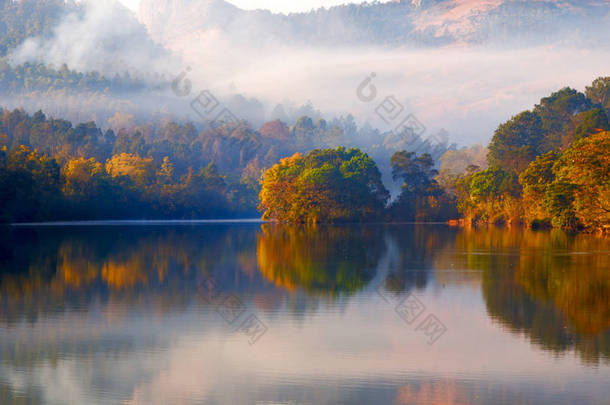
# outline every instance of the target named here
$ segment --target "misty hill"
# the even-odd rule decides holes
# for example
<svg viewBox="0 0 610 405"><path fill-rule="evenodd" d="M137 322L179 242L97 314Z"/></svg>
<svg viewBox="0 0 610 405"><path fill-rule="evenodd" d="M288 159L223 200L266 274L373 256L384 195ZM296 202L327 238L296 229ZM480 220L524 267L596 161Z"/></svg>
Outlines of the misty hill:
<svg viewBox="0 0 610 405"><path fill-rule="evenodd" d="M81 9L74 2L61 0L22 0L18 1L8 0L0 0L0 56L6 55L10 50L15 48L23 42L26 38L40 35L46 37L50 36L52 31L69 12L77 12Z"/></svg>
<svg viewBox="0 0 610 405"><path fill-rule="evenodd" d="M212 41L223 34L228 34L234 39L241 42L270 43L278 42L305 45L331 45L436 46L452 44L515 44L527 39L528 45L563 39L604 41L599 32L610 20L610 2L595 0L542 0L538 1L502 0L477 1L473 0L403 0L380 3L351 4L327 9L323 8L306 13L276 14L264 10L248 11L242 10L222 0L142 0L138 17L154 39L171 47L183 47L186 42L196 39Z"/></svg>
<svg viewBox="0 0 610 405"><path fill-rule="evenodd" d="M44 64L56 69L65 64L71 69L81 72L96 71L112 78L116 73L137 72L144 76L170 71L172 75L176 68L172 66L171 54L151 40L146 28L138 22L133 13L116 0L82 0L77 2L61 0L0 0L0 58L5 56L11 65L21 65L27 63ZM147 77L148 81L157 81Z"/></svg>
<svg viewBox="0 0 610 405"><path fill-rule="evenodd" d="M75 121L93 121L106 128L117 112L134 116L136 123L164 118L180 122L199 121L188 105L201 90L208 89L237 116L257 127L275 118L291 124L304 114L316 120L352 115L360 127L369 124L380 132L355 146L388 145L393 142L380 134L390 133L397 125L383 121L377 112L381 102L393 94L404 109L404 115L413 114L427 129L427 136L447 127L455 143L487 142L498 122L508 119L511 112L523 108L564 82L577 89L607 70L608 0L562 1L473 0L403 1L342 6L288 15L243 10L223 0L142 0L139 20L116 0L0 0L0 104L32 113L40 109L55 116ZM356 97L356 90L370 72L376 72L377 99L367 104ZM186 71L193 91L189 97L179 97L171 91L171 80ZM315 112L304 111L308 105L315 106ZM508 45L503 50L487 45Z"/></svg>

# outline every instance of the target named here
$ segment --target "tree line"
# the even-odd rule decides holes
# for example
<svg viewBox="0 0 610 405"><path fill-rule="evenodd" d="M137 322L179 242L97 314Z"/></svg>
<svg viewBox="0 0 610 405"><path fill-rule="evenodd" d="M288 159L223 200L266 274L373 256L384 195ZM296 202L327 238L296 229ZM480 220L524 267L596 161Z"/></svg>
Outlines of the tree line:
<svg viewBox="0 0 610 405"><path fill-rule="evenodd" d="M111 130L103 131L91 122L74 126L69 121L48 118L40 111L31 116L21 110L0 110L0 221L11 222L80 219L163 218L195 218L251 216L255 213L256 189L241 179L230 179L219 171L212 161L206 160L199 149L186 141L196 139L198 134L193 126L168 123L164 128L172 139L160 138L147 142L141 132L120 131L117 135Z"/></svg>
<svg viewBox="0 0 610 405"><path fill-rule="evenodd" d="M351 117L328 121L302 116L291 126L279 120L268 122L256 130L246 121L219 123L179 123L161 118L138 124L129 113L116 113L109 121L110 129L102 130L94 121L75 124L67 120L47 117L41 110L31 115L20 109L10 110L0 108L0 175L4 187L2 203L4 221L18 221L72 219L161 218L192 218L248 216L258 215L257 209L260 173L285 156L331 145L352 144L358 140L365 143L376 136L381 137L378 131L357 128ZM446 146L420 142L412 137L407 139L438 155L442 154ZM389 161L390 148L375 149L375 156Z"/></svg>
<svg viewBox="0 0 610 405"><path fill-rule="evenodd" d="M431 154L400 150L390 155L377 153L372 157L359 149L336 146L349 141L349 120L328 122L301 116L292 127L279 120L266 123L258 131L245 122L196 125L166 121L135 125L128 114L117 114L111 120L120 131L103 130L92 122L77 124L48 117L40 111L31 116L22 110L0 110L0 199L3 221L72 219L163 218L199 218L255 215L257 206L267 220L301 223L353 221L445 221L460 217L473 224L525 224L532 227L552 227L592 231L607 230L610 223L610 142L609 138L610 78L598 78L582 93L568 87L542 99L532 110L519 113L498 127L489 146L446 151L438 162ZM388 156L392 181L400 186L392 200L378 165Z"/></svg>
<svg viewBox="0 0 610 405"><path fill-rule="evenodd" d="M490 168L483 170L473 168L470 172L455 177L455 182L458 205L461 213L470 223L523 223L531 227L556 227L573 230L607 231L610 225L610 137L608 117L610 109L610 77L596 79L584 94L567 87L543 99L532 110L519 113L498 127L489 146L488 160Z"/></svg>
<svg viewBox="0 0 610 405"><path fill-rule="evenodd" d="M131 75L128 71L119 74L115 74L112 78L108 78L96 71L92 71L84 73L69 69L66 63L57 68L40 63L26 63L19 65L11 65L0 57L0 88L4 89L6 95L14 95L36 93L52 93L56 91L85 92L99 95L108 94L117 94L146 90L152 91L160 89L167 88L167 85L150 86L150 82L162 83L162 78L158 76L157 80L144 80Z"/></svg>
<svg viewBox="0 0 610 405"><path fill-rule="evenodd" d="M282 222L327 222L375 219L395 221L442 221L460 216L471 224L524 224L530 227L555 227L578 231L608 231L610 226L610 126L608 118L610 110L610 76L595 79L584 94L570 88L564 88L544 98L532 110L520 113L498 127L487 149L486 159L482 159L485 150L480 147L448 151L441 159L441 172L436 170L436 163L429 154L399 151L391 157L392 177L401 184L401 193L391 202L374 162L359 150L316 150L305 156L298 154L281 161L266 172L261 181L260 206L265 218Z"/></svg>
<svg viewBox="0 0 610 405"><path fill-rule="evenodd" d="M372 158L357 148L347 149L339 147L335 149L316 149L305 155L298 153L281 161L266 171L261 179L261 186L259 210L263 211L263 219L282 222L299 223L374 221L445 221L457 215L451 197L442 189L434 178L438 172L434 168L435 162L428 153L418 156L413 152L398 151L391 157L392 177L402 185L402 190L396 200L390 201L390 195L381 179L381 174Z"/></svg>

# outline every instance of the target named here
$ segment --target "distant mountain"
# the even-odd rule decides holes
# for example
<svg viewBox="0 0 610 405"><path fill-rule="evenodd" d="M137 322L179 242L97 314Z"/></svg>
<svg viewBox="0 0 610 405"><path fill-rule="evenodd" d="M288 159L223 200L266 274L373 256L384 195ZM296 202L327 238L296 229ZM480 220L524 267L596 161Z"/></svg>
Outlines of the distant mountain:
<svg viewBox="0 0 610 405"><path fill-rule="evenodd" d="M602 0L402 0L379 3L353 4L288 15L272 13L268 11L244 11L222 0L142 0L138 18L148 29L152 37L170 47L186 38L210 39L224 33L241 42L267 43L274 42L313 45L380 45L393 47L406 46L438 46L452 44L488 44L517 45L526 40L528 46L560 40L573 40L606 42L607 36L600 34L600 30L606 30L610 19L610 0Z"/></svg>
<svg viewBox="0 0 610 405"><path fill-rule="evenodd" d="M160 42L170 41L174 38L199 30L213 30L227 25L248 13L222 0L204 0L200 1L186 0L153 0L141 5L139 13L139 19L148 29L154 39Z"/></svg>

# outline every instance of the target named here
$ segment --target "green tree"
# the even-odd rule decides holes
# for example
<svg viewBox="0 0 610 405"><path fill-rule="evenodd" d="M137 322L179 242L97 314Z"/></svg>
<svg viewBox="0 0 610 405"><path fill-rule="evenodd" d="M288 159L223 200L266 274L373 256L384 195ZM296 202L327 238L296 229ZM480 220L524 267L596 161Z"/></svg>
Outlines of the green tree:
<svg viewBox="0 0 610 405"><path fill-rule="evenodd" d="M498 167L492 167L486 170L477 172L469 176L464 177L460 182L460 186L464 191L458 195L458 206L463 214L473 223L483 222L496 224L518 222L521 217L520 187L516 174L511 171L506 171Z"/></svg>
<svg viewBox="0 0 610 405"><path fill-rule="evenodd" d="M573 203L575 196L576 188L574 184L564 181L556 180L548 186L543 200L546 209L549 213L551 218L551 223L553 227L561 228L571 230L577 230L579 226L578 220L574 211L574 207Z"/></svg>
<svg viewBox="0 0 610 405"><path fill-rule="evenodd" d="M555 174L552 169L559 157L558 153L552 151L536 158L519 176L519 181L523 189L523 196L524 216L525 222L534 227L545 226L550 225L553 214L549 209L550 204L547 200L547 193L551 184L555 181Z"/></svg>
<svg viewBox="0 0 610 405"><path fill-rule="evenodd" d="M299 149L304 150L310 148L313 142L314 135L314 131L315 127L313 121L309 116L303 116L298 118L294 125L292 129L292 135L296 141Z"/></svg>
<svg viewBox="0 0 610 405"><path fill-rule="evenodd" d="M381 181L381 176L373 160L358 149L347 149L340 147L336 149L314 150L304 157L300 154L284 159L265 172L261 182L260 203L259 208L263 212L263 218L280 222L311 223L361 220L378 216L382 211L388 198L388 193Z"/></svg>
<svg viewBox="0 0 610 405"><path fill-rule="evenodd" d="M581 120L574 132L574 141L592 134L601 130L605 131L610 130L610 124L609 124L606 112L602 109L598 108L594 108L581 114L580 118Z"/></svg>
<svg viewBox="0 0 610 405"><path fill-rule="evenodd" d="M535 106L534 112L540 116L544 133L544 140L538 149L538 153L545 153L561 146L561 139L568 125L575 115L589 110L593 107L593 103L582 93L567 87L552 94L548 97L542 98L539 104Z"/></svg>
<svg viewBox="0 0 610 405"><path fill-rule="evenodd" d="M1 216L4 221L41 220L57 214L61 198L60 183L60 169L55 160L25 146L21 146L9 153L4 164L0 169L1 174L0 185L0 202L3 212Z"/></svg>
<svg viewBox="0 0 610 405"><path fill-rule="evenodd" d="M423 154L418 156L413 152L400 151L395 153L391 158L391 163L393 179L401 181L401 192L397 199L392 204L390 208L390 215L393 220L411 220L424 221L448 219L453 213L448 204L448 197L440 187L435 179L438 173L435 168L435 162L429 154Z"/></svg>
<svg viewBox="0 0 610 405"><path fill-rule="evenodd" d="M517 174L524 170L531 161L540 153L544 136L542 121L539 115L535 112L525 111L515 116L505 123L500 125L495 132L489 147L488 160L490 165L503 168Z"/></svg>
<svg viewBox="0 0 610 405"><path fill-rule="evenodd" d="M610 112L610 77L600 77L593 81L591 86L586 87L586 96L593 102L602 106L606 111Z"/></svg>

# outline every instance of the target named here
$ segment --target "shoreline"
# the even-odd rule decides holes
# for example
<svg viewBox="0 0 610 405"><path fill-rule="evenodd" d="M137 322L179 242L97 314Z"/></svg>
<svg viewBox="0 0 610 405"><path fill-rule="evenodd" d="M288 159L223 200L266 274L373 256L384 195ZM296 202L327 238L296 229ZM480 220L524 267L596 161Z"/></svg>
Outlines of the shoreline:
<svg viewBox="0 0 610 405"><path fill-rule="evenodd" d="M194 220L97 220L75 221L59 221L11 223L6 225L13 227L45 226L49 227L60 226L114 226L137 225L141 226L156 225L182 225L205 224L247 224L264 223L265 221L258 219L216 219Z"/></svg>

